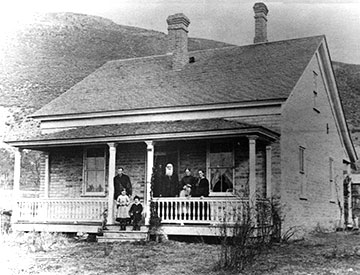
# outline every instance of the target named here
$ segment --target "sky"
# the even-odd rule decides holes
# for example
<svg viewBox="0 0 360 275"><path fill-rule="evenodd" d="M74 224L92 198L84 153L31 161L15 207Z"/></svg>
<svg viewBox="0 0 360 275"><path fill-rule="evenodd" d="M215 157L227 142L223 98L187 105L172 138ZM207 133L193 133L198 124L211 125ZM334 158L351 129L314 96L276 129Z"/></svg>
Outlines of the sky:
<svg viewBox="0 0 360 275"><path fill-rule="evenodd" d="M151 29L167 33L166 19L168 15L180 12L184 13L191 21L189 28L189 36L216 40L238 45L245 45L253 43L254 31L254 15L252 7L256 1L246 0L100 0L63 0L59 1L39 0L11 0L0 8L0 28L11 28L17 20L24 20L34 12L73 12L101 16L113 20L115 23ZM268 20L268 40L272 41L323 34L325 34L329 47L332 60L355 64L360 64L360 0L297 0L277 1L263 1L269 9Z"/></svg>

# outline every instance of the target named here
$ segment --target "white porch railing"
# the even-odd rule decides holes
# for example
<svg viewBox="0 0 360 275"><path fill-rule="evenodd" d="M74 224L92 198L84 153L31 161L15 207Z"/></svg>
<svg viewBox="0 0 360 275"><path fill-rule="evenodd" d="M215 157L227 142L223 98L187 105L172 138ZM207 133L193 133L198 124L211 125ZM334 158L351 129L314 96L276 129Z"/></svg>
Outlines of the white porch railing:
<svg viewBox="0 0 360 275"><path fill-rule="evenodd" d="M231 224L238 222L249 214L249 199L233 198L228 198L208 197L206 198L153 198L154 206L158 215L161 219L163 223L174 223L213 224L221 223L225 221L226 223ZM262 200L257 201L257 205L265 202Z"/></svg>
<svg viewBox="0 0 360 275"><path fill-rule="evenodd" d="M45 199L23 198L17 201L17 206L13 213L13 222L19 221L34 222L102 222L102 214L107 207L107 199L91 199L87 198L65 199Z"/></svg>

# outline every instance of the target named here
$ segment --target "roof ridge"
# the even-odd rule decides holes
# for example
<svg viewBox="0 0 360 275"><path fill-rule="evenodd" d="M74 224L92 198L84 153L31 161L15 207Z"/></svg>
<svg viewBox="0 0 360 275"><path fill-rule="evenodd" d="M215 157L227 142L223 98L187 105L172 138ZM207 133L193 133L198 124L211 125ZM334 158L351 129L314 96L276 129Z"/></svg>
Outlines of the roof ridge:
<svg viewBox="0 0 360 275"><path fill-rule="evenodd" d="M193 53L211 52L230 49L234 48L245 47L261 45L265 45L277 43L290 41L297 40L302 40L304 39L325 37L324 33L323 35L308 36L304 37L288 39L259 43L255 43L243 45L234 45L222 47L206 49L191 51L190 50L188 54ZM118 59L110 60L104 63L104 65L109 63L131 61L136 60L151 59L169 56L173 54L171 53L167 53L165 54L154 55L135 57L122 59Z"/></svg>
<svg viewBox="0 0 360 275"><path fill-rule="evenodd" d="M321 35L308 36L297 38L285 39L273 41L271 41L260 43L255 43L243 45L235 45L223 47L207 49L191 51L189 51L189 54L192 53L213 52L212 51L228 50L226 49L245 47L250 47L262 45L267 45L272 44L285 42L297 40L303 40L311 38L325 38L325 35L323 34Z"/></svg>

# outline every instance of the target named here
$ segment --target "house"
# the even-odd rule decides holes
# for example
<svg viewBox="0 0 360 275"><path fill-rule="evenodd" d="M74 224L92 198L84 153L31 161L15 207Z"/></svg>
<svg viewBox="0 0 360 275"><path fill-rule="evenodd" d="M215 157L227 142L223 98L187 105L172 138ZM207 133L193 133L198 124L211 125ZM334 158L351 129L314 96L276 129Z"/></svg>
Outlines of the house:
<svg viewBox="0 0 360 275"><path fill-rule="evenodd" d="M60 96L34 113L32 117L41 122L41 133L23 136L6 142L18 149L15 158L15 198L13 224L15 230L36 230L97 232L103 211L108 208L108 225L114 224L113 179L120 165L131 178L134 195L140 196L145 208L144 214L145 226L149 224L151 201L155 203L166 233L180 235L213 235L212 227L222 221L226 208L240 213L244 202L253 205L262 200L275 197L280 203L284 219L283 230L295 227L303 232L308 232L319 226L326 229L334 229L349 221L344 220L343 180L351 171L351 164L358 160L344 117L325 36L316 36L271 42L267 41L267 6L257 2L254 6L255 18L255 35L254 44L188 52L187 45L189 20L184 14L176 14L168 17L169 54L164 55L118 60L108 62ZM190 167L195 176L198 169L203 169L209 182L210 195L204 198L153 197L151 189L153 170L157 173L169 162L180 179L186 167ZM23 148L42 151L41 180L41 197L36 199L18 197L21 154ZM201 207L206 215L181 215L194 211Z"/></svg>

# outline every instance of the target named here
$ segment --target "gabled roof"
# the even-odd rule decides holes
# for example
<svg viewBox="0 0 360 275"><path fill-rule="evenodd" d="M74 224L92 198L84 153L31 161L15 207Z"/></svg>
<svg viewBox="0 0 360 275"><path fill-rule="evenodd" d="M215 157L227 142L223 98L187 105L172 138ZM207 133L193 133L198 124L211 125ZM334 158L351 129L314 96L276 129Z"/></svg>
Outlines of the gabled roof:
<svg viewBox="0 0 360 275"><path fill-rule="evenodd" d="M286 99L299 79L313 55L325 36L316 36L304 38L243 46L238 46L190 52L189 56L195 58L195 62L187 64L181 71L174 71L171 67L171 55L155 56L122 60L110 61L57 98L36 112L34 117L87 113L168 107L225 103L274 99Z"/></svg>
<svg viewBox="0 0 360 275"><path fill-rule="evenodd" d="M258 134L264 138L273 140L278 138L280 134L261 126L249 124L231 120L219 119L199 119L195 120L180 120L174 121L152 122L132 123L77 127L72 129L46 134L29 135L23 138L19 142L16 136L6 142L19 147L24 146L33 148L37 147L53 145L62 145L71 144L69 145L102 142L100 143L115 141L130 141L143 140L147 138L155 139L180 138L192 138L221 136L225 134L229 136L233 135L236 136L248 134Z"/></svg>

